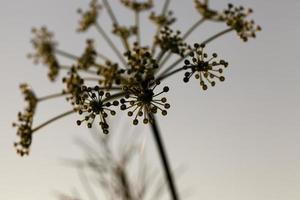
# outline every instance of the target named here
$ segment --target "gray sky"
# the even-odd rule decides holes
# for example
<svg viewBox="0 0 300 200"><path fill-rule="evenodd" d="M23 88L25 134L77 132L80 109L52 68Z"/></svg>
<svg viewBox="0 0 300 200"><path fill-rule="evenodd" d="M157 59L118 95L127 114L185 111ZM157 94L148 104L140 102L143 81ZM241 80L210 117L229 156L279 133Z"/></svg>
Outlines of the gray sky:
<svg viewBox="0 0 300 200"><path fill-rule="evenodd" d="M176 168L184 166L184 172L177 181L183 196L189 199L221 200L298 200L300 196L300 135L300 86L299 52L300 42L299 12L300 2L296 0L282 1L236 0L230 2L254 8L253 18L263 29L256 39L244 44L233 32L213 42L207 48L208 52L217 52L220 57L228 61L231 66L225 71L226 81L203 93L197 81L191 80L187 85L182 82L183 75L177 75L165 82L171 89L167 96L171 104L171 109L167 117L159 117L161 128L172 164ZM18 158L12 145L16 138L15 129L11 128L11 122L15 120L17 112L23 109L23 99L18 89L19 82L28 82L40 96L60 90L61 84L51 85L46 78L46 69L41 66L35 66L26 58L26 54L32 50L30 42L30 30L32 26L47 25L49 29L54 31L60 47L75 54L81 53L86 37L97 37L97 46L113 56L95 31L90 31L85 35L79 35L75 33L78 17L75 11L79 7L85 8L89 1L69 0L29 0L25 1L9 0L0 0L0 55L1 69L0 88L2 92L0 127L0 199L9 200L55 199L52 191L72 192L75 187L81 189L75 170L60 163L60 158L82 158L81 150L74 142L74 138L87 138L88 132L84 127L77 127L74 122L77 119L75 115L57 122L38 132L34 138L31 155L26 158ZM193 8L192 0L185 1L173 0L171 4L179 21L175 26L184 31L200 17ZM69 108L67 103L60 99L43 104L38 109L36 124ZM188 42L200 42L211 34L224 29L224 25L206 23L189 38ZM147 140L149 163L159 169L157 154L153 146L152 137L148 127L139 127L143 138ZM119 6L114 6L119 17L126 23L132 19L129 12ZM151 38L151 30L145 25L142 30L142 38L145 43ZM211 1L212 7L223 8L227 2ZM105 12L99 21L108 27L110 23ZM112 5L116 4L117 0L112 0ZM118 124L126 123L125 119Z"/></svg>

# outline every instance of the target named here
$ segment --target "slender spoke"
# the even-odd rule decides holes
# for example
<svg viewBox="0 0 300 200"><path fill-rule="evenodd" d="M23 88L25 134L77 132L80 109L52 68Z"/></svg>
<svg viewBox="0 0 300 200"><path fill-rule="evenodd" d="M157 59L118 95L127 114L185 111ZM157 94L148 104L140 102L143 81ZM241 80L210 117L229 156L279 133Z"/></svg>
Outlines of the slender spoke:
<svg viewBox="0 0 300 200"><path fill-rule="evenodd" d="M61 56L74 60L78 60L80 58L78 56L74 55L59 49L55 49L55 53L56 53Z"/></svg>
<svg viewBox="0 0 300 200"><path fill-rule="evenodd" d="M66 94L62 92L58 93L57 93L45 96L41 97L38 98L38 102L39 102L51 99L64 96Z"/></svg>
<svg viewBox="0 0 300 200"><path fill-rule="evenodd" d="M111 48L115 53L120 60L125 66L126 64L126 60L125 62L124 58L120 52L117 48L112 41L105 32L103 28L97 23L96 22L95 26L97 30L103 37Z"/></svg>
<svg viewBox="0 0 300 200"><path fill-rule="evenodd" d="M136 34L137 38L137 43L139 47L141 42L140 28L140 24L139 21L140 21L139 17L140 19L139 15L140 15L138 11L135 11L135 24L137 31L137 36Z"/></svg>
<svg viewBox="0 0 300 200"><path fill-rule="evenodd" d="M205 18L203 18L199 20L191 26L183 36L182 39L184 40L198 27L205 21Z"/></svg>
<svg viewBox="0 0 300 200"><path fill-rule="evenodd" d="M52 118L41 124L33 129L32 128L32 133L37 131L47 125L50 124L55 121L67 116L76 112L75 108L74 110L73 108L72 110L65 112L59 115Z"/></svg>

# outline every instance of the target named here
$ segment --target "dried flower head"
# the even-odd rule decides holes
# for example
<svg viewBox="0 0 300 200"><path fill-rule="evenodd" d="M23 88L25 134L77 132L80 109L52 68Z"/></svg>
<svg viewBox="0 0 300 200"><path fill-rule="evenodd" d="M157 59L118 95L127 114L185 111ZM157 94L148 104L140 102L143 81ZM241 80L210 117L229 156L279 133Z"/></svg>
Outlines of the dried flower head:
<svg viewBox="0 0 300 200"><path fill-rule="evenodd" d="M213 53L211 58L208 58L207 52L206 54L202 49L206 46L204 45L194 44L194 51L189 55L190 59L186 59L184 62L185 64L184 69L187 70L191 70L190 72L186 72L184 76L184 82L188 82L190 78L194 75L196 79L200 79L200 86L201 86L203 90L207 90L208 86L206 85L209 84L213 87L216 84L215 79L219 79L220 81L224 81L225 77L221 75L223 72L223 68L226 68L229 64L223 60L217 60L217 54Z"/></svg>
<svg viewBox="0 0 300 200"><path fill-rule="evenodd" d="M156 87L161 82L152 80L150 81L145 81L137 85L130 87L124 87L124 91L126 92L125 98L120 99L121 105L121 110L126 110L131 109L126 113L130 116L134 116L133 125L137 125L139 121L138 118L143 116L143 123L146 124L149 122L152 123L153 119L152 115L157 113L158 110L161 111L162 115L167 115L166 109L170 109L170 104L167 103L167 98L163 97L159 99L158 96L169 91L169 89L166 85L161 92L155 94L154 91Z"/></svg>
<svg viewBox="0 0 300 200"><path fill-rule="evenodd" d="M247 41L249 37L255 38L256 36L256 32L261 30L261 28L259 25L255 25L254 19L249 21L248 22L247 17L254 11L251 9L246 9L242 6L238 7L234 7L232 4L228 4L228 8L224 11L223 16L228 26L232 27L237 33L243 41Z"/></svg>
<svg viewBox="0 0 300 200"><path fill-rule="evenodd" d="M112 32L116 35L122 38L127 39L133 35L136 35L137 33L137 27L135 26L128 27L126 26L122 26L115 24L113 26L113 30Z"/></svg>
<svg viewBox="0 0 300 200"><path fill-rule="evenodd" d="M150 17L149 15L149 19L153 22L158 26L160 27L169 26L173 24L176 20L177 19L173 16L173 12L171 11L170 11L165 14L158 15L154 13L156 12L151 12Z"/></svg>
<svg viewBox="0 0 300 200"><path fill-rule="evenodd" d="M127 69L128 74L133 75L132 77L145 80L146 79L153 76L153 71L158 68L158 65L156 61L153 57L149 50L149 48L145 47L140 47L136 45L133 49L132 51L129 51L125 53L125 55L127 59L128 71Z"/></svg>
<svg viewBox="0 0 300 200"><path fill-rule="evenodd" d="M99 4L98 4L97 0L92 0L90 3L90 7L88 10L84 11L82 9L78 9L78 13L81 15L81 19L79 21L79 26L77 30L77 31L82 32L87 31L90 27L96 23L99 12L99 10L103 7Z"/></svg>
<svg viewBox="0 0 300 200"><path fill-rule="evenodd" d="M63 91L64 94L67 94L67 98L66 96L67 101L71 101L71 105L75 105L75 103L79 101L80 97L81 93L82 95L82 91L81 89L84 83L84 81L78 73L76 67L75 69L74 65L68 73L68 76L64 77L62 80L65 85L65 87Z"/></svg>
<svg viewBox="0 0 300 200"><path fill-rule="evenodd" d="M175 54L177 54L181 56L183 56L188 47L186 43L184 43L182 37L179 35L181 34L179 30L175 32L167 26L165 26L160 32L158 36L156 38L155 43L159 45L163 52L164 51L170 51Z"/></svg>
<svg viewBox="0 0 300 200"><path fill-rule="evenodd" d="M134 11L137 12L145 11L151 9L153 6L153 0L147 0L143 2L138 2L135 0L121 0L121 3L125 6Z"/></svg>
<svg viewBox="0 0 300 200"><path fill-rule="evenodd" d="M23 112L19 112L18 115L18 123L13 123L13 126L18 128L17 132L17 136L20 138L19 141L14 143L14 145L18 154L22 156L24 155L28 155L29 154L29 150L32 140L32 134L33 132L32 127L33 119L35 112L38 100L35 94L30 87L26 84L21 84L20 87L22 93L23 93L25 101L27 102L27 104Z"/></svg>
<svg viewBox="0 0 300 200"><path fill-rule="evenodd" d="M117 113L113 110L109 108L112 106L118 106L119 102L118 101L108 102L104 102L105 98L109 98L111 93L107 92L101 91L99 87L95 86L94 88L83 86L82 89L82 93L81 98L79 102L77 102L77 109L79 114L85 114L84 119L80 120L77 120L77 124L80 125L84 121L88 122L87 123L87 128L91 128L93 123L94 123L96 117L98 116L100 121L99 124L104 134L108 134L109 132L109 126L106 119L108 116L108 112L110 115L114 115Z"/></svg>
<svg viewBox="0 0 300 200"><path fill-rule="evenodd" d="M114 84L116 85L120 85L123 79L122 75L124 72L124 70L123 69L119 69L119 65L116 63L112 63L109 61L107 61L106 64L102 68L98 70L98 73L100 76L99 84L103 86L108 89L110 89Z"/></svg>
<svg viewBox="0 0 300 200"><path fill-rule="evenodd" d="M202 16L205 19L215 21L224 21L222 14L217 11L210 9L208 4L208 0L204 0L204 2L203 2L199 0L194 0L195 6L197 10Z"/></svg>
<svg viewBox="0 0 300 200"><path fill-rule="evenodd" d="M46 65L47 65L49 69L48 76L51 81L54 81L57 76L58 76L59 70L59 64L55 55L55 48L57 44L53 39L53 33L48 31L46 27L42 27L39 29L33 28L32 31L33 35L34 33L34 37L31 41L33 46L36 51L36 52L32 54L28 54L29 58L33 58L35 63L37 63L41 61Z"/></svg>
<svg viewBox="0 0 300 200"><path fill-rule="evenodd" d="M90 39L89 38L86 42L86 47L84 52L80 58L78 59L78 63L77 67L80 69L87 69L94 65L96 60L97 54L97 53L94 46L94 41Z"/></svg>

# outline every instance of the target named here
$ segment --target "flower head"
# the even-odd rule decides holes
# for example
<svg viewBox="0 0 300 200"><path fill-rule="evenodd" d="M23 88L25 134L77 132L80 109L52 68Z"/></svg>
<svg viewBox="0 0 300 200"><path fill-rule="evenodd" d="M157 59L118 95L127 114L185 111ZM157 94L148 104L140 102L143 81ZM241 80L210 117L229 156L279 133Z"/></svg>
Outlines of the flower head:
<svg viewBox="0 0 300 200"><path fill-rule="evenodd" d="M190 53L190 56L189 54L190 59L186 59L184 62L185 64L184 69L187 70L191 70L190 72L186 72L184 76L184 82L188 82L194 74L195 78L200 80L200 85L204 91L208 88L207 84L210 84L211 86L215 86L216 82L215 83L215 79L220 79L218 80L223 81L225 80L224 76L220 75L223 73L223 68L226 68L229 64L223 60L217 60L217 54L213 53L211 58L208 58L208 54L203 51L205 45L194 44L194 48L195 46L194 52Z"/></svg>
<svg viewBox="0 0 300 200"><path fill-rule="evenodd" d="M26 84L21 84L20 87L22 93L23 93L25 101L27 102L27 104L23 112L19 112L18 115L18 123L13 123L13 126L18 128L17 132L17 136L20 138L19 141L14 143L14 145L16 149L18 154L22 156L24 155L28 155L29 153L29 149L32 142L32 134L33 132L32 127L33 119L35 112L38 100L35 95L35 94L30 87Z"/></svg>
<svg viewBox="0 0 300 200"><path fill-rule="evenodd" d="M131 36L137 34L137 27L135 26L128 27L126 26L122 26L115 24L113 26L113 32L112 30L113 34L114 34L122 38L127 39Z"/></svg>
<svg viewBox="0 0 300 200"><path fill-rule="evenodd" d="M247 17L253 12L252 9L243 9L245 8L241 6L239 7L235 7L231 4L228 4L228 9L224 10L223 17L225 20L228 26L232 27L237 33L243 41L247 41L249 37L255 38L256 36L256 32L261 30L261 28L259 25L255 25L255 22L252 20L247 20Z"/></svg>
<svg viewBox="0 0 300 200"><path fill-rule="evenodd" d="M170 51L173 53L178 54L181 56L183 56L188 47L186 43L184 43L182 38L180 35L180 31L177 31L175 32L167 26L165 26L160 32L155 41L160 47L163 51Z"/></svg>
<svg viewBox="0 0 300 200"><path fill-rule="evenodd" d="M73 66L69 72L68 71L68 76L64 77L62 80L65 85L65 90L64 88L63 93L69 95L66 97L67 101L71 101L71 105L75 105L75 103L79 101L82 91L81 89L84 83L84 81L78 73L76 68L74 67Z"/></svg>
<svg viewBox="0 0 300 200"><path fill-rule="evenodd" d="M34 33L34 37L31 41L36 52L33 54L29 54L29 58L33 58L35 63L37 63L41 60L44 64L48 66L49 69L48 76L51 81L54 81L57 76L58 76L59 70L59 64L55 55L55 48L57 44L53 39L53 33L48 31L46 27L42 27L39 29L33 28L32 31L33 35Z"/></svg>
<svg viewBox="0 0 300 200"><path fill-rule="evenodd" d="M122 75L124 72L124 70L119 68L119 65L116 63L112 63L109 61L107 61L104 66L100 69L99 68L98 73L100 76L99 84L104 86L105 88L110 89L114 84L116 85L120 85L123 79Z"/></svg>
<svg viewBox="0 0 300 200"><path fill-rule="evenodd" d="M135 0L121 0L121 3L123 3L123 5L127 7L136 12L139 12L151 9L153 6L153 0L147 0L143 2L138 2Z"/></svg>
<svg viewBox="0 0 300 200"><path fill-rule="evenodd" d="M78 13L81 14L81 18L82 17L79 21L79 26L77 30L77 31L82 32L87 31L90 27L96 23L99 12L99 10L103 7L99 4L98 4L97 0L93 0L90 2L90 6L89 10L84 11L80 9L78 9Z"/></svg>
<svg viewBox="0 0 300 200"><path fill-rule="evenodd" d="M169 26L173 24L176 20L177 19L173 16L173 12L171 11L170 11L165 14L158 15L154 13L156 12L151 12L150 17L149 15L149 19L153 22L158 26L160 27Z"/></svg>
<svg viewBox="0 0 300 200"><path fill-rule="evenodd" d="M153 121L153 114L156 114L158 110L161 111L162 115L166 115L167 113L166 109L170 109L170 104L167 103L166 97L158 98L158 96L169 91L169 89L166 85L161 92L157 93L154 92L156 86L160 84L159 80L155 82L153 80L149 81L149 80L141 83L137 85L129 87L124 86L124 90L126 93L125 98L120 99L121 105L121 110L128 110L128 116L134 116L133 125L137 125L139 121L138 118L143 116L143 123L146 124Z"/></svg>
<svg viewBox="0 0 300 200"><path fill-rule="evenodd" d="M194 0L195 6L197 10L202 16L205 19L215 21L224 21L222 14L217 11L210 9L208 4L208 0L204 0L204 2L203 2L199 0Z"/></svg>
<svg viewBox="0 0 300 200"><path fill-rule="evenodd" d="M91 67L91 66L95 64L95 60L96 60L97 53L94 46L94 41L90 39L89 38L86 42L86 47L84 52L80 58L78 60L78 68L83 69L87 69Z"/></svg>
<svg viewBox="0 0 300 200"><path fill-rule="evenodd" d="M114 115L117 113L109 107L114 106L118 106L119 102L118 101L108 102L104 102L105 98L109 98L111 93L107 92L101 91L99 87L95 86L94 88L82 86L82 93L81 98L79 102L77 102L77 108L78 112L81 116L83 114L85 115L83 119L81 120L77 120L77 124L80 125L84 121L88 122L87 123L87 128L91 128L97 116L98 116L100 121L99 124L104 134L108 134L109 132L109 126L106 119L108 116L108 114Z"/></svg>

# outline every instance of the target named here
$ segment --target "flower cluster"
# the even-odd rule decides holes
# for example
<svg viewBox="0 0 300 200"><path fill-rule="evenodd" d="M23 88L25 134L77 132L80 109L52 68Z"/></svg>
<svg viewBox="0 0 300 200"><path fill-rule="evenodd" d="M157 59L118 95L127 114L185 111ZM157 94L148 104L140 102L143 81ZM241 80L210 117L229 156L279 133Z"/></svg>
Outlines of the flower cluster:
<svg viewBox="0 0 300 200"><path fill-rule="evenodd" d="M186 59L184 62L185 64L183 68L186 70L190 70L190 72L186 72L184 75L184 82L188 82L190 78L194 75L196 79L200 79L200 85L204 91L208 88L207 84L211 85L212 87L216 85L215 79L217 79L221 81L225 81L225 77L221 75L223 72L223 68L226 68L229 64L223 60L217 60L217 54L213 53L211 58L208 58L208 55L203 50L205 46L204 44L199 45L198 43L194 44L194 51L189 54L190 59Z"/></svg>
<svg viewBox="0 0 300 200"><path fill-rule="evenodd" d="M176 20L177 19L173 16L173 12L171 11L170 11L165 14L158 15L154 13L156 12L151 12L150 17L149 15L149 19L153 22L159 27L169 26L173 24Z"/></svg>
<svg viewBox="0 0 300 200"><path fill-rule="evenodd" d="M137 27L135 26L128 27L124 26L122 26L114 24L114 28L112 32L116 35L127 40L127 39L133 35L136 35L137 33Z"/></svg>
<svg viewBox="0 0 300 200"><path fill-rule="evenodd" d="M140 120L145 124L152 123L154 126L154 114L159 113L166 115L170 105L162 94L169 92L169 86L164 86L158 93L156 90L161 82L177 73L183 73L183 81L188 83L192 76L199 80L202 90L207 90L209 86L215 86L217 80L224 81L223 70L229 65L226 61L219 59L215 52L210 57L204 50L205 45L227 33L234 31L245 41L251 37L255 37L256 32L261 28L255 25L253 21L248 21L248 17L252 12L251 8L247 10L242 7L235 7L229 4L227 9L221 12L211 9L208 4L208 0L194 0L197 11L202 15L202 19L198 20L187 29L182 37L180 31L174 31L171 27L176 20L169 8L169 0L164 1L162 12L157 15L153 9L153 0L120 0L120 2L134 12L134 21L126 24L135 24L131 26L120 26L120 25L108 0L104 0L103 4L112 22L112 28L111 33L118 36L125 48L119 48L106 30L98 20L99 12L102 7L96 0L92 0L89 7L86 11L79 10L80 16L78 32L85 32L93 25L118 59L114 60L112 55L106 55L107 51L98 51L93 39L86 40L86 46L81 55L74 55L57 48L57 44L53 38L53 34L44 27L33 30L34 37L31 41L36 52L30 56L35 62L42 61L49 69L48 75L51 81L55 80L59 74L66 70L62 80L64 87L61 92L37 98L30 88L25 83L21 87L27 105L26 109L18 114L18 123L13 123L18 129L17 134L21 141L15 144L19 154L23 155L28 154L33 132L61 118L73 113L78 113L81 117L77 122L78 126L85 122L90 129L97 120L104 134L110 133L108 115L116 115L117 109L127 112L128 116L133 117L133 124L137 125ZM49 120L32 129L33 116L35 112L37 103L63 95L71 105L72 109ZM203 44L194 44L194 48L185 39L205 21L225 22L229 27L216 33L205 40L198 38ZM149 11L148 20L155 23L156 29L150 44L146 44L141 33L143 27L141 11ZM62 57L69 59L73 62L66 65L57 61ZM176 60L168 66L164 68L173 55Z"/></svg>
<svg viewBox="0 0 300 200"><path fill-rule="evenodd" d="M93 40L89 39L86 42L86 47L84 52L80 58L79 57L77 67L80 69L87 69L94 65L95 64L96 56L97 58L97 53L95 49Z"/></svg>
<svg viewBox="0 0 300 200"><path fill-rule="evenodd" d="M133 125L137 125L139 121L138 118L143 116L143 123L146 124L149 122L152 123L153 119L152 115L157 113L158 109L162 115L167 115L166 109L170 109L170 104L167 103L167 98L163 97L159 99L158 96L169 91L169 87L165 86L162 91L158 93L154 93L155 88L161 83L158 81L153 82L153 80L146 80L137 85L133 87L124 87L125 97L120 100L121 104L121 110L130 110L127 112L128 116L134 116Z"/></svg>
<svg viewBox="0 0 300 200"><path fill-rule="evenodd" d="M177 54L181 56L183 56L188 47L187 45L183 40L180 35L180 31L177 31L175 32L167 26L165 26L160 32L160 34L156 37L156 41L155 42L161 47L162 51L169 51L175 54Z"/></svg>
<svg viewBox="0 0 300 200"><path fill-rule="evenodd" d="M254 19L249 21L248 22L247 17L254 11L251 9L246 9L242 6L238 7L234 7L232 4L228 4L228 8L224 11L223 17L226 22L228 26L232 27L237 33L243 41L247 41L249 37L251 37L255 38L256 36L256 32L261 30L261 28L259 25L255 25Z"/></svg>
<svg viewBox="0 0 300 200"><path fill-rule="evenodd" d="M93 123L94 123L96 117L99 117L99 124L104 134L109 134L109 129L108 131L109 126L106 119L108 117L108 113L112 115L116 115L116 112L109 107L114 106L118 106L120 102L116 101L110 102L105 102L105 98L109 98L110 97L110 93L108 92L104 93L106 92L100 90L100 87L96 86L94 88L83 86L82 89L82 93L81 97L77 103L76 101L78 113L81 115L83 114L85 115L83 119L81 120L77 120L77 124L80 125L84 121L88 122L87 123L87 128L91 128Z"/></svg>
<svg viewBox="0 0 300 200"><path fill-rule="evenodd" d="M49 69L48 76L51 81L54 81L55 79L58 75L60 66L55 55L55 48L57 44L53 39L53 33L49 32L46 27L43 27L39 29L33 28L32 31L33 35L34 33L34 37L31 41L33 46L36 51L34 54L29 54L29 57L34 59L34 62L37 63L41 60L44 64L48 66Z"/></svg>
<svg viewBox="0 0 300 200"><path fill-rule="evenodd" d="M30 146L32 141L32 135L33 131L32 128L33 118L35 113L38 100L35 94L30 87L26 84L21 84L20 87L22 93L27 104L23 112L19 112L18 115L18 123L13 123L13 126L18 128L17 132L17 136L21 139L19 141L14 143L15 146L18 154L22 156L24 155L28 155Z"/></svg>
<svg viewBox="0 0 300 200"><path fill-rule="evenodd" d="M99 12L99 10L103 7L99 4L98 4L97 0L92 0L90 4L90 6L89 10L85 11L81 10L83 9L78 9L78 12L81 16L82 17L79 22L79 26L77 30L77 31L82 32L87 31L90 27L96 23Z"/></svg>
<svg viewBox="0 0 300 200"><path fill-rule="evenodd" d="M148 0L144 2L138 2L135 0L121 0L121 3L125 6L136 12L139 12L151 9L153 6L153 0Z"/></svg>
<svg viewBox="0 0 300 200"><path fill-rule="evenodd" d="M215 10L210 9L208 3L208 1L206 0L203 2L199 0L194 0L195 6L197 10L202 16L203 18L207 20L218 21L224 21L222 14Z"/></svg>

